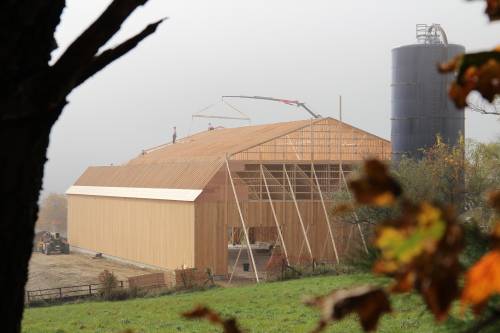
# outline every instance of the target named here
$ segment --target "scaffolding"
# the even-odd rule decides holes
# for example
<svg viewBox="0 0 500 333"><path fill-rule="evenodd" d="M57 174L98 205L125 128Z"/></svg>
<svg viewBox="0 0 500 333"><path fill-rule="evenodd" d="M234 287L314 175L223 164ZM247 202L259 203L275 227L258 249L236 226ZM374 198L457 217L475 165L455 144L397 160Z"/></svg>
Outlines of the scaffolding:
<svg viewBox="0 0 500 333"><path fill-rule="evenodd" d="M353 228L357 227L363 248L367 252L365 236L359 223L348 226L348 236L341 239L335 234L338 229L338 223L334 226L333 218L329 213L336 204L335 199L336 192L345 189L348 193L347 179L360 161L372 157L386 160L390 159L390 150L386 141L330 118L310 122L308 126L235 153L227 157L227 170L232 186L232 191L242 223L244 223L245 243L254 270L257 268L248 236L251 228L266 227L274 226L276 241L283 251L284 259L288 265L293 265L305 257L313 264L319 261L329 261L333 263L340 263L338 242L345 243L342 249L345 253L353 237ZM231 242L237 238L238 228L232 228ZM240 257L241 248L233 267L232 275ZM259 280L259 272L254 271L255 279ZM353 216L359 222L358 215Z"/></svg>

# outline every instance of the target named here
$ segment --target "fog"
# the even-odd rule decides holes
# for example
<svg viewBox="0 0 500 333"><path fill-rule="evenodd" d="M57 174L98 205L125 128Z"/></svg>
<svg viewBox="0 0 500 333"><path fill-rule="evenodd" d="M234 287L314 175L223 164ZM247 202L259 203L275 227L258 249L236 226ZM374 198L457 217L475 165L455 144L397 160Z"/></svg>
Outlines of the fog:
<svg viewBox="0 0 500 333"><path fill-rule="evenodd" d="M208 120L192 119L191 115L212 104L217 104L210 112L231 114L219 104L221 95L234 94L260 95L302 100L323 116L338 116L338 94L344 97L344 121L385 138L390 138L390 105L391 51L393 47L415 42L415 23L440 23L447 32L450 42L464 44L469 51L492 48L499 43L500 24L489 24L483 12L484 2L470 3L460 0L364 0L360 1L320 0L311 1L283 0L266 1L204 0L150 0L148 4L135 12L127 21L118 35L110 42L110 46L141 30L145 25L162 17L170 17L156 32L130 53L110 66L78 88L69 97L69 104L52 131L45 173L43 195L53 192L64 192L88 166L123 163L139 154L141 150L170 141L173 126L177 126L178 138L207 128ZM56 35L60 48L53 53L55 59L74 38L94 20L110 1L96 0L69 0ZM232 100L232 104L252 118L252 124L305 119L310 115L293 107L262 101ZM468 112L466 116L466 137L484 141L492 140L500 133L497 118ZM231 126L244 125L247 122L227 122L212 120L213 125Z"/></svg>

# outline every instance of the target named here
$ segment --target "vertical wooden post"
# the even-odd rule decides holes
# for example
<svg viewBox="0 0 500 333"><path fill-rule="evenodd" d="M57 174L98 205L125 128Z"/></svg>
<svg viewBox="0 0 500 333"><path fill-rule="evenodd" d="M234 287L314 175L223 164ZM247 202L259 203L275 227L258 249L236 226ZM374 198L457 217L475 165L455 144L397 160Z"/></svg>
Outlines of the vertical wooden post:
<svg viewBox="0 0 500 333"><path fill-rule="evenodd" d="M228 178L228 174L226 170L226 174L224 178L224 219L225 231L227 234L228 224ZM234 233L233 226L231 226L231 243L234 244Z"/></svg>
<svg viewBox="0 0 500 333"><path fill-rule="evenodd" d="M254 271L256 282L259 283L259 279L257 269L251 247L248 235L248 231L246 227L245 223L241 209L236 191L233 178L231 174L227 157L226 158L226 166L229 176L229 178L232 188L235 199L239 214L244 233L247 245L247 247Z"/></svg>
<svg viewBox="0 0 500 333"><path fill-rule="evenodd" d="M260 225L258 226L262 226L263 214L262 208L263 206L263 182L261 177L259 177L259 223ZM259 146L260 157L260 161L262 161L262 155L261 151L262 149L262 145Z"/></svg>
<svg viewBox="0 0 500 333"><path fill-rule="evenodd" d="M364 248L364 249L367 254L369 253L364 235L361 228L359 221L359 217L355 211L353 211L353 215L354 215L356 221L357 221L356 225L357 225ZM350 198L351 201L352 199L352 195L348 187L342 168L341 169L341 177L343 181L345 187Z"/></svg>
<svg viewBox="0 0 500 333"><path fill-rule="evenodd" d="M341 133L340 140L340 157L339 170L341 179L343 182L349 196L352 201L352 195L348 187L343 170L342 159L342 154L343 146L342 141L343 135L342 108L342 96L339 96L339 116L341 128L340 133ZM360 234L365 251L368 255L368 250L366 242L361 227L359 223L359 218L356 212L353 212L355 218L357 222L358 229Z"/></svg>
<svg viewBox="0 0 500 333"><path fill-rule="evenodd" d="M312 261L314 259L313 256L310 244L307 236L307 232L304 225L300 211L293 188L288 175L286 168L284 166L284 173L286 177L289 187L292 198L298 215L305 241Z"/></svg>
<svg viewBox="0 0 500 333"><path fill-rule="evenodd" d="M269 201L271 207L272 213L276 226L281 243L283 247L284 252L287 264L291 264L289 262L288 255L285 243L279 223L276 214L275 210L270 193L268 186L266 177L265 176L262 164L260 164L260 168L261 174L266 190Z"/></svg>
<svg viewBox="0 0 500 333"><path fill-rule="evenodd" d="M301 243L300 250L298 256L299 260L299 262L303 251L303 250L305 242L304 239ZM306 235L308 234L309 230L309 226L308 224L305 230L306 231Z"/></svg>
<svg viewBox="0 0 500 333"><path fill-rule="evenodd" d="M280 189L282 193L281 212L281 225L283 225L285 232L289 231L285 228L287 228L286 219L287 218L286 213L286 192L285 177L284 172L282 172L280 185L281 184L282 185ZM283 164L283 168L285 168L285 164Z"/></svg>
<svg viewBox="0 0 500 333"><path fill-rule="evenodd" d="M311 165L312 171L313 174L316 182L321 201L325 216L326 221L328 228L329 233L334 251L337 263L338 265L339 263L339 257L338 255L336 246L332 231L329 217L324 200L319 182L316 173L314 166L315 165Z"/></svg>
<svg viewBox="0 0 500 333"><path fill-rule="evenodd" d="M239 249L237 257L233 266L233 268L230 276L229 283L230 285L232 280L232 279L238 263L241 253L241 252L243 248L242 244L240 248L241 249Z"/></svg>

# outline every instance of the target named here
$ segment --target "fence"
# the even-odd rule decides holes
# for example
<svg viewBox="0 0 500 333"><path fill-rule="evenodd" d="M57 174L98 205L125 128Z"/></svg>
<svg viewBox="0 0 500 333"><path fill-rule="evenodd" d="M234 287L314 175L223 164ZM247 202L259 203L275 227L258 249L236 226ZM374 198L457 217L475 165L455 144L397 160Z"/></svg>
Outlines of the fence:
<svg viewBox="0 0 500 333"><path fill-rule="evenodd" d="M210 270L203 272L199 272L195 269L181 269L169 272L147 274L128 278L128 281L118 281L117 289L132 288L139 290L145 290L163 288L173 289L174 288L188 289L199 285L204 286L208 283L215 284ZM79 298L90 297L94 295L99 295L104 288L104 284L88 284L82 285L46 289L30 290L26 291L25 298L25 303L29 305L37 303L44 303L66 301Z"/></svg>
<svg viewBox="0 0 500 333"><path fill-rule="evenodd" d="M28 305L33 303L40 302L46 302L62 300L68 300L78 298L88 297L94 295L99 294L102 289L104 288L103 284L90 284L86 285L70 286L65 287L53 288L46 289L30 290L26 291L26 297L25 301ZM125 288L125 281L118 281L118 288Z"/></svg>

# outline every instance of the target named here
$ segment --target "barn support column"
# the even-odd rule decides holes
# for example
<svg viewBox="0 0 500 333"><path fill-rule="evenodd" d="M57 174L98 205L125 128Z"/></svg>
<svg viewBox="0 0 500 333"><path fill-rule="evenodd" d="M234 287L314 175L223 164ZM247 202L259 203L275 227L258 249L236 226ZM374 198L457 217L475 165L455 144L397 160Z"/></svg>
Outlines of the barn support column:
<svg viewBox="0 0 500 333"><path fill-rule="evenodd" d="M264 170L262 164L260 164L260 169L263 180L266 190L269 201L271 208L273 217L275 222L279 237L281 243L284 251L286 261L288 265L290 265L288 257L288 255L285 242L282 233L277 217L268 186L266 176L265 178Z"/></svg>
<svg viewBox="0 0 500 333"><path fill-rule="evenodd" d="M339 111L340 131L339 152L340 156L339 163L339 170L340 176L343 182L351 201L352 201L352 195L347 184L343 170L343 159L342 155L343 147L343 132L342 109L342 96L339 96ZM363 232L359 223L359 218L355 210L353 213L355 218L357 222L357 226L359 231L366 254L369 254L368 250ZM349 239L349 241L352 233L352 227L351 229Z"/></svg>
<svg viewBox="0 0 500 333"><path fill-rule="evenodd" d="M240 258L243 247L244 246L241 246L238 252L237 257L233 266L231 273L230 278L228 283L231 284L233 276ZM240 232L238 237L241 238L241 232Z"/></svg>
<svg viewBox="0 0 500 333"><path fill-rule="evenodd" d="M357 223L356 223L362 242L364 249L367 255L369 253L364 235L361 228L359 221L359 217L355 211L353 211L353 214ZM342 162L339 166L339 169L341 177L348 194L351 202L353 198L346 181L342 166ZM348 242L350 241L352 233L352 228L351 226L350 236L349 234Z"/></svg>
<svg viewBox="0 0 500 333"><path fill-rule="evenodd" d="M254 258L249 239L248 234L248 232L241 209L236 191L233 178L230 169L227 157L226 158L226 165L229 176L230 181L235 199L242 226L244 233L247 246L248 253L251 260L255 276L256 282L259 283L259 279L257 269Z"/></svg>
<svg viewBox="0 0 500 333"><path fill-rule="evenodd" d="M313 163L311 166L312 171L317 187L320 197L325 216L325 220L328 227L328 229L334 252L336 259L338 265L339 263L339 258L331 226L329 217L324 200L321 188L316 173Z"/></svg>
<svg viewBox="0 0 500 333"><path fill-rule="evenodd" d="M283 171L286 177L289 186L290 192L292 198L297 212L301 227L307 247L309 253L312 261L314 261L314 259L309 241L307 235L307 231L304 225L300 211L292 185L288 174L285 165L283 165Z"/></svg>

